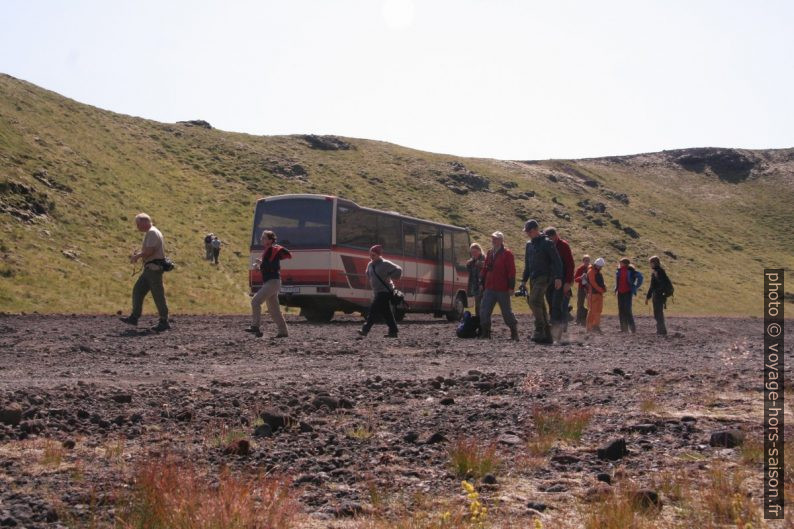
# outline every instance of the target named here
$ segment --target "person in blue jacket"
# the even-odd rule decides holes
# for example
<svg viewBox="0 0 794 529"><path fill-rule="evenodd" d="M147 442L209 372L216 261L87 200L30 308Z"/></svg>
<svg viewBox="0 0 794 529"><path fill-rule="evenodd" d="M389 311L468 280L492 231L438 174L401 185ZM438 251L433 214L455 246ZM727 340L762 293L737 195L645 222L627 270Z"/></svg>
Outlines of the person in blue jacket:
<svg viewBox="0 0 794 529"><path fill-rule="evenodd" d="M642 274L634 268L629 258L625 257L620 260L618 269L616 271L615 291L618 299L618 307L621 332L625 333L630 330L632 334L637 332L632 312L632 299L636 294L642 284L644 279Z"/></svg>

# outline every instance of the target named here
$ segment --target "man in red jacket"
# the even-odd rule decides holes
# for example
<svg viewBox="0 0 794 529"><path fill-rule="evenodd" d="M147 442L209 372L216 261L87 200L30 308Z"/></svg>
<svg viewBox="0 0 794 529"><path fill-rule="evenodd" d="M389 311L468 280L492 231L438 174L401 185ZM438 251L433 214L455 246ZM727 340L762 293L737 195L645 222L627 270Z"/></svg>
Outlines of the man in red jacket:
<svg viewBox="0 0 794 529"><path fill-rule="evenodd" d="M510 328L512 340L518 340L517 321L512 311L511 300L515 286L516 272L514 254L504 246L504 235L499 230L492 234L492 249L488 251L482 271L482 281L484 288L480 310L481 338L490 338L491 318L494 307L498 303L500 307L505 324Z"/></svg>
<svg viewBox="0 0 794 529"><path fill-rule="evenodd" d="M544 230L544 234L554 243L563 265L563 283L561 289L555 289L553 284L549 286L547 293L547 300L549 304L550 313L551 333L555 343L563 342L562 337L567 330L570 296L571 298L571 288L574 278L574 270L575 264L569 243L561 238L554 227L549 227Z"/></svg>

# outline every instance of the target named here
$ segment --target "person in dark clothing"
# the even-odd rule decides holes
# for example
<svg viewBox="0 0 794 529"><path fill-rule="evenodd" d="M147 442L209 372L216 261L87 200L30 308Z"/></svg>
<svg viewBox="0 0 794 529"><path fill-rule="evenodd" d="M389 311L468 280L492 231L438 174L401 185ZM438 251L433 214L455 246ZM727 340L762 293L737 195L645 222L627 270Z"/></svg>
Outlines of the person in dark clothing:
<svg viewBox="0 0 794 529"><path fill-rule="evenodd" d="M553 242L562 262L563 270L563 283L561 289L556 289L553 284L548 287L546 295L550 311L551 334L555 342L567 342L567 337L563 341L563 336L567 331L570 298L573 281L575 264L569 243L561 238L554 227L548 227L543 233Z"/></svg>
<svg viewBox="0 0 794 529"><path fill-rule="evenodd" d="M621 332L625 333L630 330L631 333L636 333L636 327L632 312L632 301L643 282L643 276L631 263L629 258L625 257L620 260L619 266L616 272L615 292L617 296Z"/></svg>
<svg viewBox="0 0 794 529"><path fill-rule="evenodd" d="M401 277L402 268L388 260L382 259L382 245L375 245L370 248L370 262L367 267L366 274L374 296L368 312L366 321L361 330L358 331L359 335L366 336L378 317L383 317L388 327L389 331L386 337L395 338L399 335L391 303L392 292L395 288L393 282Z"/></svg>
<svg viewBox="0 0 794 529"><path fill-rule="evenodd" d="M538 222L531 219L526 222L524 228L525 235L531 239L526 243L525 254L525 266L522 278L521 286L525 288L526 282L530 281L530 289L527 297L527 301L535 319L535 330L531 340L537 343L548 344L553 343L549 317L546 306L545 295L551 284L555 290L561 290L563 285L563 266L558 252L553 242L540 232Z"/></svg>
<svg viewBox="0 0 794 529"><path fill-rule="evenodd" d="M266 230L261 234L260 242L264 249L262 255L256 262L262 275L263 284L251 300L252 314L252 324L245 330L259 337L263 336L260 326L261 318L261 304L266 303L268 311L278 328L276 338L285 338L289 335L286 323L281 311L278 297L281 284L280 269L282 260L291 258L291 254L286 248L276 244L276 234L272 231Z"/></svg>
<svg viewBox="0 0 794 529"><path fill-rule="evenodd" d="M470 254L471 258L467 261L466 266L469 275L467 289L467 296L473 299L475 304L475 315L479 316L482 297L482 286L480 281L485 260L481 246L477 243L472 243L470 247Z"/></svg>
<svg viewBox="0 0 794 529"><path fill-rule="evenodd" d="M666 335L667 331L665 321L664 312L668 295L672 293L672 284L664 269L661 266L659 256L653 256L648 260L652 269L651 280L645 303L647 304L650 299L652 301L654 317L656 321L657 335Z"/></svg>
<svg viewBox="0 0 794 529"><path fill-rule="evenodd" d="M582 326L586 324L587 316L587 310L586 303L588 291L586 278L591 259L589 255L584 255L582 259L582 265L579 266L574 273L574 282L578 285L577 294L577 301L576 324Z"/></svg>
<svg viewBox="0 0 794 529"><path fill-rule="evenodd" d="M213 235L214 234L210 233L205 236L204 240L205 250L205 260L212 260L212 244Z"/></svg>

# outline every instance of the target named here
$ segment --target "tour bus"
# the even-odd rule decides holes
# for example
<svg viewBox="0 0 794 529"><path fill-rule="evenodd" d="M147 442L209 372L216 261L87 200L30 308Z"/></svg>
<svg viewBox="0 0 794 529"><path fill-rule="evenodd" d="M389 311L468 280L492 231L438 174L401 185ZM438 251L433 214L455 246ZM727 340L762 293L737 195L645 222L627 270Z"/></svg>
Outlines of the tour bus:
<svg viewBox="0 0 794 529"><path fill-rule="evenodd" d="M268 229L276 232L277 242L290 250L293 259L282 261L280 303L288 307L299 307L304 318L313 322L326 322L332 319L335 311L366 313L372 297L365 272L369 261L369 248L375 244L383 245L383 257L403 268L402 278L395 282L397 288L404 293L409 312L431 313L438 317L445 315L451 321L457 321L469 303L466 295L468 278L466 263L469 258L469 231L464 228L408 217L400 214L363 207L340 197L309 194L291 194L262 198L256 203L251 246L251 267L249 278L251 293L255 293L262 284L261 273L254 263L262 254L261 231ZM395 310L396 318L403 319L405 311Z"/></svg>

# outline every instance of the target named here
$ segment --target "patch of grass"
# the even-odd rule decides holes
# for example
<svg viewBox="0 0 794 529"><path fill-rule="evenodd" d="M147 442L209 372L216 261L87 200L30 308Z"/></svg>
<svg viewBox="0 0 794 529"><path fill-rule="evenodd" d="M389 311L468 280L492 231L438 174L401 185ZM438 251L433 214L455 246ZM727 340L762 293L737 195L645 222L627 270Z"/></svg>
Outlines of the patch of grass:
<svg viewBox="0 0 794 529"><path fill-rule="evenodd" d="M114 440L109 440L103 445L103 449L105 458L109 460L118 461L122 459L124 453L125 445L125 439L121 437Z"/></svg>
<svg viewBox="0 0 794 529"><path fill-rule="evenodd" d="M54 441L48 441L44 447L42 455L40 460L40 464L47 467L58 468L62 463L65 450L61 444Z"/></svg>
<svg viewBox="0 0 794 529"><path fill-rule="evenodd" d="M349 429L345 431L347 437L361 441L368 441L374 436L375 432L374 428L370 425L358 425L354 427Z"/></svg>
<svg viewBox="0 0 794 529"><path fill-rule="evenodd" d="M554 408L547 408L535 407L532 413L532 417L538 436L542 438L547 437L575 442L579 442L584 430L589 423L593 415L593 411L588 409L574 410L565 410Z"/></svg>
<svg viewBox="0 0 794 529"><path fill-rule="evenodd" d="M701 491L701 496L705 512L711 516L714 522L721 524L734 524L738 527L756 527L760 520L759 511L745 487L744 482L747 476L744 470L740 468L729 469L722 465L715 465L710 470L705 486Z"/></svg>
<svg viewBox="0 0 794 529"><path fill-rule="evenodd" d="M147 463L140 470L136 478L134 490L121 507L117 525L117 529L155 529L159 528L200 529L257 529L270 528L289 529L295 526L299 506L287 480L261 477L247 479L235 476L224 469L217 478L199 475L189 464L165 461Z"/></svg>
<svg viewBox="0 0 794 529"><path fill-rule="evenodd" d="M209 427L208 431L204 434L205 443L212 448L223 448L236 441L247 438L246 432L240 429L231 427L224 423L215 423Z"/></svg>
<svg viewBox="0 0 794 529"><path fill-rule="evenodd" d="M740 453L742 462L749 465L757 465L763 462L764 458L764 451L763 442L756 437L752 437L748 436L740 447Z"/></svg>
<svg viewBox="0 0 794 529"><path fill-rule="evenodd" d="M448 450L450 468L459 478L468 479L479 479L490 473L495 473L501 462L496 451L496 445L492 443L481 443L476 438L460 438L452 442Z"/></svg>
<svg viewBox="0 0 794 529"><path fill-rule="evenodd" d="M631 498L629 494L616 492L605 496L599 501L589 504L583 514L582 525L585 529L650 529L654 526L653 521L648 518L646 511L639 506Z"/></svg>
<svg viewBox="0 0 794 529"><path fill-rule="evenodd" d="M640 403L640 410L644 413L651 413L656 412L661 408L657 401L655 397L650 397L650 396L643 399Z"/></svg>

